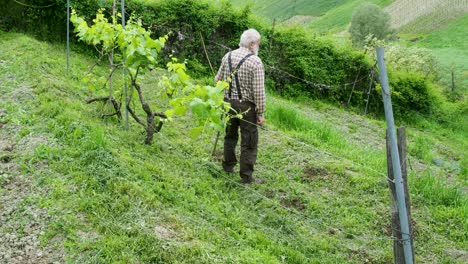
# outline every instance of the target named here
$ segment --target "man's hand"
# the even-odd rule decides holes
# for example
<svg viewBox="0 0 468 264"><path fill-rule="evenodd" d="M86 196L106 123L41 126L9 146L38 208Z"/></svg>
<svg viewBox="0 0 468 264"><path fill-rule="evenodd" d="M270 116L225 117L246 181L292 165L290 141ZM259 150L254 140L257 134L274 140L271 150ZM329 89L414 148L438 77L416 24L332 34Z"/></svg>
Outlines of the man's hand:
<svg viewBox="0 0 468 264"><path fill-rule="evenodd" d="M263 117L258 117L257 119L257 123L259 126L263 126L265 121L264 117L262 116Z"/></svg>

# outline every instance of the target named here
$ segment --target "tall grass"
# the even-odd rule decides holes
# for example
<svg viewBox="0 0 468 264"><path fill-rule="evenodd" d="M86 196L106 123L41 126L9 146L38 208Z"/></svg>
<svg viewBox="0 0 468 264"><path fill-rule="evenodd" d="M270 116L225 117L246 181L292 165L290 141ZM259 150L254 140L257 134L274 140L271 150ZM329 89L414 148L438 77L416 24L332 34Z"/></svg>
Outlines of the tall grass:
<svg viewBox="0 0 468 264"><path fill-rule="evenodd" d="M287 130L299 132L305 135L310 135L314 139L321 142L341 146L345 145L345 141L342 135L326 123L322 122L314 121L300 114L293 108L273 104L268 106L267 118L273 123L280 128L287 131Z"/></svg>
<svg viewBox="0 0 468 264"><path fill-rule="evenodd" d="M438 206L457 207L467 205L468 201L467 197L463 195L462 190L457 186L450 185L444 180L434 175L430 171L426 171L418 175L414 174L410 175L410 183L413 188L412 191L415 196L420 196L425 204L438 205Z"/></svg>

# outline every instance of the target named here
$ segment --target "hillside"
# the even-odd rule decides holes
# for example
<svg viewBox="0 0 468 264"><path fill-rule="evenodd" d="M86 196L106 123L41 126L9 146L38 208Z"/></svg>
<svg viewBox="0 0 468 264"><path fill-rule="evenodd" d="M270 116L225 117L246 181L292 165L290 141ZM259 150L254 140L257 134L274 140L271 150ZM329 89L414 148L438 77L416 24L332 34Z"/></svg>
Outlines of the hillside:
<svg viewBox="0 0 468 264"><path fill-rule="evenodd" d="M390 4L393 0L372 0L368 1L362 0L335 0L331 1L319 0L315 1L301 0L289 0L285 1L275 0L271 1L259 0L255 1L239 0L230 0L235 6L242 6L248 4L252 4L253 13L268 18L270 21L276 18L278 22L285 22L286 24L295 23L304 24L308 25L316 31L323 32L327 32L331 30L335 31L344 27L350 22L353 9L365 2L371 2L383 6ZM309 18L304 20L304 17Z"/></svg>
<svg viewBox="0 0 468 264"><path fill-rule="evenodd" d="M288 0L284 1L276 0L271 1L261 0L253 2L253 10L258 11L260 15L266 16L270 18L275 18L281 21L299 15L305 15L315 17L319 17L325 15L329 11L336 8L353 2L349 0L333 0L329 1L319 0L315 1L301 0ZM240 0L231 0L232 3L236 5L241 5L250 3L253 1ZM371 0L371 2L379 3L391 2L391 0Z"/></svg>
<svg viewBox="0 0 468 264"><path fill-rule="evenodd" d="M468 15L455 19L442 28L436 29L427 34L415 35L410 35L405 38L417 39L416 41L408 42L408 46L415 46L427 48L431 50L433 55L437 58L441 69L442 81L446 83L449 88L452 84L451 73L454 72L454 81L457 90L464 90L466 93L468 86L468 42L466 41L466 37L468 21Z"/></svg>
<svg viewBox="0 0 468 264"><path fill-rule="evenodd" d="M396 0L395 2L383 9L390 14L392 27L396 29L401 33L428 33L445 26L452 21L460 17L466 16L468 13L468 1L464 0L405 0Z"/></svg>
<svg viewBox="0 0 468 264"><path fill-rule="evenodd" d="M218 163L210 158L214 133L205 133L201 138L193 139L186 132L191 125L190 115L166 124L152 146L142 145L144 137L140 127L132 123L128 131L115 119L101 119L102 108L84 103L89 93L82 81L83 75L94 63L94 59L72 51L70 76L66 74L64 45L41 42L21 34L0 32L0 262L15 263L193 263L386 263L392 261L392 241L390 237L390 210L385 161L384 122L349 113L318 101L290 102L269 92L266 130L261 130L260 149L256 175L266 180L267 184L248 186L240 184L238 178L222 172ZM455 130L422 120L420 128L408 127L411 196L415 229L416 261L422 263L465 263L468 257L467 234L468 203L467 198L467 130ZM148 73L142 78L144 91L154 91L159 75ZM160 109L168 108L167 102L159 100L154 92L149 103ZM98 74L106 75L106 67L96 66Z"/></svg>
<svg viewBox="0 0 468 264"><path fill-rule="evenodd" d="M400 32L407 33L424 33L431 32L435 29L443 27L453 20L465 15L468 13L468 1L464 0L366 0L335 0L331 1L317 0L313 1L303 0L289 0L285 1L275 0L271 1L259 0L254 1L240 0L230 0L233 4L240 7L245 5L250 4L254 14L268 18L270 21L275 19L286 24L303 24L314 31L324 33L334 32L335 33L344 30L351 20L352 14L355 8L364 3L369 2L376 4L384 8L384 10L390 14L392 26Z"/></svg>
<svg viewBox="0 0 468 264"><path fill-rule="evenodd" d="M455 88L463 94L466 94L468 83L468 58L466 54L467 49L466 44L468 9L468 0L404 0L386 1L382 0L366 1L357 0L325 1L267 1L259 0L253 1L231 0L237 5L253 2L252 8L255 13L266 17L270 20L275 19L285 26L296 25L302 26L311 31L311 34L320 34L327 35L337 43L346 43L349 34L345 31L351 20L353 12L357 7L365 2L371 2L383 7L391 16L391 24L396 30L396 34L402 39L401 44L409 46L421 47L430 49L437 61L440 69L441 86L447 89L452 89L452 71L454 75Z"/></svg>

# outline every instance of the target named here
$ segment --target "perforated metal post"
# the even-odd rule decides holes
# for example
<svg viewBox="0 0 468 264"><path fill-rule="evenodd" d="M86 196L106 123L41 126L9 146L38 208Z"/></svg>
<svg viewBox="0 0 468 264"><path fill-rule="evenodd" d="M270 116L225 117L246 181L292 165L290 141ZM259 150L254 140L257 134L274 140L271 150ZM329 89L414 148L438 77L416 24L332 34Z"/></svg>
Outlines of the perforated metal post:
<svg viewBox="0 0 468 264"><path fill-rule="evenodd" d="M129 127L129 113L127 108L128 100L128 92L126 76L126 70L125 66L126 62L125 60L125 56L124 55L122 60L123 62L123 69L124 87L125 107L125 126L127 130ZM125 30L125 0L122 0L121 2L122 22L122 29Z"/></svg>
<svg viewBox="0 0 468 264"><path fill-rule="evenodd" d="M67 76L69 73L69 66L70 48L70 41L69 37L70 33L70 0L67 0L67 69Z"/></svg>
<svg viewBox="0 0 468 264"><path fill-rule="evenodd" d="M380 75L380 82L382 87L382 91L384 103L384 107L387 124L390 146L391 158L395 183L397 204L402 235L402 241L405 259L405 264L413 264L413 259L412 246L410 241L410 233L404 189L398 146L392 106L390 90L384 57L384 49L380 46L377 50L377 56Z"/></svg>

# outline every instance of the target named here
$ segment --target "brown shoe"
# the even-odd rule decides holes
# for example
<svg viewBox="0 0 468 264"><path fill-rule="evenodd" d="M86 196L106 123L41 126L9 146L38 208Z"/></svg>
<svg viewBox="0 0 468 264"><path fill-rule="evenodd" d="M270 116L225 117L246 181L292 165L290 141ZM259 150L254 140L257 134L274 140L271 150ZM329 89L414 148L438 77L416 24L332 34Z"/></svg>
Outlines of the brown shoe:
<svg viewBox="0 0 468 264"><path fill-rule="evenodd" d="M223 169L224 172L228 174L235 174L235 173L234 169L229 170L225 170Z"/></svg>
<svg viewBox="0 0 468 264"><path fill-rule="evenodd" d="M242 178L242 183L247 184L264 184L266 181L264 179L256 178L250 177L252 178Z"/></svg>
<svg viewBox="0 0 468 264"><path fill-rule="evenodd" d="M255 178L254 181L254 183L258 184L262 184L266 183L266 180L265 179Z"/></svg>

